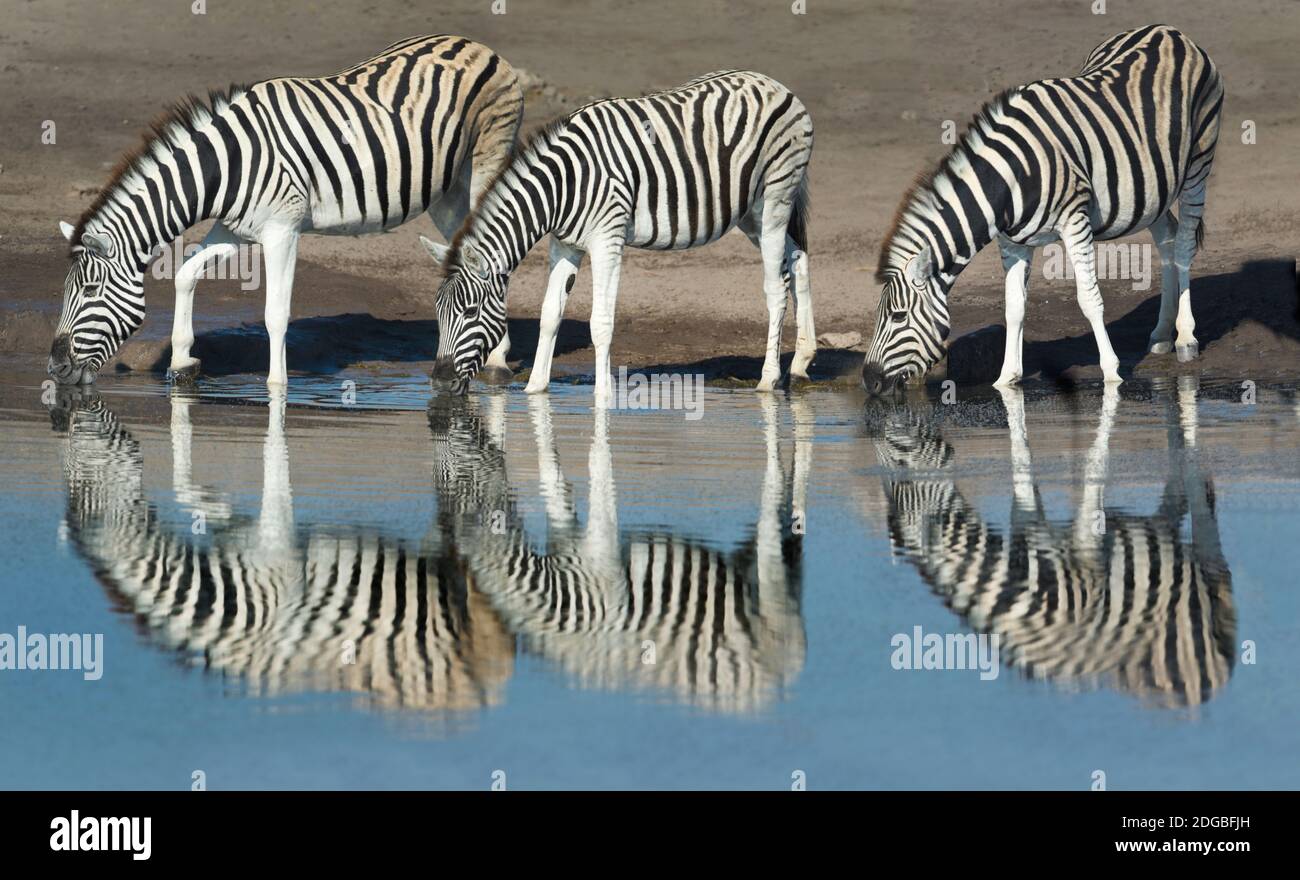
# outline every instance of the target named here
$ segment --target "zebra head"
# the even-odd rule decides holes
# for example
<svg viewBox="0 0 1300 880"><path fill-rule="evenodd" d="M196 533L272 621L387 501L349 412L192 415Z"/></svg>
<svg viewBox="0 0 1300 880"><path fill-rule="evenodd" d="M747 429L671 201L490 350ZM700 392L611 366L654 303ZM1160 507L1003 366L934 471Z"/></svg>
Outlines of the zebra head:
<svg viewBox="0 0 1300 880"><path fill-rule="evenodd" d="M142 325L145 313L142 271L109 234L87 230L74 242L75 228L62 222L60 227L71 246L72 263L65 281L62 310L47 366L48 374L61 384L82 385L93 382L97 372L127 338Z"/></svg>
<svg viewBox="0 0 1300 880"><path fill-rule="evenodd" d="M422 243L446 273L438 291L435 304L439 331L437 356L431 378L433 390L464 394L469 381L481 368L489 352L497 346L506 332L505 301L509 275L499 271L476 246L463 242L455 251L421 236Z"/></svg>
<svg viewBox="0 0 1300 880"><path fill-rule="evenodd" d="M946 287L935 273L931 249L927 244L902 267L884 266L877 278L883 284L875 330L863 364L862 380L865 390L872 396L897 396L908 380L922 375L942 357L944 343L949 330Z"/></svg>

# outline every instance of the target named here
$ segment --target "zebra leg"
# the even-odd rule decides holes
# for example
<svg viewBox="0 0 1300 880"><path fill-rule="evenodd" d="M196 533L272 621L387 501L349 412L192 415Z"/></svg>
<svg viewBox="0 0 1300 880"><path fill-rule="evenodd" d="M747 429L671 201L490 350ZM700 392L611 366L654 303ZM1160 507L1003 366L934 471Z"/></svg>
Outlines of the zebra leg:
<svg viewBox="0 0 1300 880"><path fill-rule="evenodd" d="M1088 550L1097 550L1105 533L1104 490L1108 471L1109 444L1119 400L1118 388L1111 382L1105 386L1096 436L1086 459L1084 488L1074 526L1075 546Z"/></svg>
<svg viewBox="0 0 1300 880"><path fill-rule="evenodd" d="M612 340L617 293L621 264L623 241L618 240L603 243L590 251L593 281L593 303L590 323L591 333L596 355L595 393L594 402L597 409L607 408L613 401L610 356L610 347Z"/></svg>
<svg viewBox="0 0 1300 880"><path fill-rule="evenodd" d="M795 534L802 535L806 533L807 524L806 515L807 488L812 465L813 447L815 436L815 414L806 397L799 396L791 399L791 416L794 428L795 448L791 495L791 527Z"/></svg>
<svg viewBox="0 0 1300 880"><path fill-rule="evenodd" d="M1174 244L1174 262L1177 270L1179 294L1178 311L1176 322L1177 336L1175 341L1177 357L1180 362L1189 362L1199 355L1199 344L1194 335L1195 322L1192 314L1190 290L1190 267L1197 253L1201 236L1201 220L1204 209L1205 184L1203 179L1184 189L1180 196L1178 227Z"/></svg>
<svg viewBox="0 0 1300 880"><path fill-rule="evenodd" d="M1161 298L1159 315L1156 326L1150 335L1148 349L1151 354L1167 354L1172 350L1174 322L1177 294L1177 277L1175 273L1175 244L1178 222L1172 212L1167 212L1150 226L1150 230L1161 261Z"/></svg>
<svg viewBox="0 0 1300 880"><path fill-rule="evenodd" d="M595 411L592 437L588 461L588 517L583 539L584 557L597 563L607 576L600 581L615 589L624 582L621 576L621 556L618 529L617 500L608 427L609 413L605 408Z"/></svg>
<svg viewBox="0 0 1300 880"><path fill-rule="evenodd" d="M817 349L807 253L797 248L793 239L787 236L785 242L785 272L790 274L788 286L792 287L797 331L796 351L792 362L790 375L791 383L810 381L806 370L816 355Z"/></svg>
<svg viewBox="0 0 1300 880"><path fill-rule="evenodd" d="M194 483L192 465L192 427L189 410L196 399L187 393L174 392L170 395L170 435L173 468L172 479L172 492L177 504L187 509L195 525L202 521L205 528L208 521L227 522L234 510L222 494Z"/></svg>
<svg viewBox="0 0 1300 880"><path fill-rule="evenodd" d="M189 354L194 341L192 317L193 301L197 280L209 266L216 267L224 260L235 254L242 240L236 236L221 222L216 222L205 237L198 250L177 271L175 281L176 298L172 334L172 350L167 378L177 381L192 381L199 373L201 362Z"/></svg>
<svg viewBox="0 0 1300 880"><path fill-rule="evenodd" d="M537 396L528 398L528 405L533 426L538 459L538 474L539 490L545 502L548 527L556 535L572 532L577 525L577 514L572 498L570 486L564 478L554 436L551 404L548 396Z"/></svg>
<svg viewBox="0 0 1300 880"><path fill-rule="evenodd" d="M1098 347L1100 365L1106 382L1118 384L1122 381L1118 371L1119 360L1110 342L1104 321L1104 310L1102 297L1096 274L1094 241L1089 220L1088 211L1084 209L1075 211L1067 215L1058 232L1064 244L1075 271L1078 301L1081 310L1091 327Z"/></svg>
<svg viewBox="0 0 1300 880"><path fill-rule="evenodd" d="M566 303L582 261L582 252L564 245L552 237L550 252L550 274L539 323L539 336L531 372L525 393L534 394L546 391L549 383L555 346Z"/></svg>
<svg viewBox="0 0 1300 880"><path fill-rule="evenodd" d="M288 447L284 431L284 425L287 397L284 387L270 389L268 405L268 422L263 448L263 478L262 501L258 519L259 550L277 555L288 553L293 546L294 523Z"/></svg>
<svg viewBox="0 0 1300 880"><path fill-rule="evenodd" d="M285 338L290 317L291 298L299 233L295 227L276 227L266 231L261 240L267 273L267 289L264 313L270 351L267 386L284 386L287 382L287 367L285 347Z"/></svg>
<svg viewBox="0 0 1300 880"><path fill-rule="evenodd" d="M1005 303L1006 335L1003 367L995 386L1001 388L1017 384L1023 375L1023 324L1033 249L999 237L998 243L1005 275Z"/></svg>
<svg viewBox="0 0 1300 880"><path fill-rule="evenodd" d="M771 564L779 563L784 535L781 514L785 498L785 469L780 453L780 413L776 397L772 395L764 395L759 399L763 417L765 449L765 467L761 487L759 518L755 530L755 540L759 558L760 583L763 579L765 563Z"/></svg>
<svg viewBox="0 0 1300 880"><path fill-rule="evenodd" d="M1013 495L1014 511L1019 514L1028 514L1034 519L1038 519L1042 512L1039 492L1032 475L1032 460L1027 435L1023 393L1021 389L1013 385L999 385L997 389L1001 397L1006 411L1013 473Z"/></svg>
<svg viewBox="0 0 1300 880"><path fill-rule="evenodd" d="M764 268L764 290L769 316L769 324L765 357L760 380L756 389L761 392L769 392L774 390L781 377L780 362L780 344L787 302L787 289L782 270L785 259L786 229L788 224L789 202L784 203L785 211L778 210L779 203L765 197L761 206L762 214L762 227L759 244Z"/></svg>

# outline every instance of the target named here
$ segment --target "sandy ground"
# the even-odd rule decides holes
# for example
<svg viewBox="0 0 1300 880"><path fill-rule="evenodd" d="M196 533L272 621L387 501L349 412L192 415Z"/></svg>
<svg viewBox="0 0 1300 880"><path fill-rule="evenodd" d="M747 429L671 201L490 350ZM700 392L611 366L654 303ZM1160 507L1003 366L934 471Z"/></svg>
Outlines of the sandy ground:
<svg viewBox="0 0 1300 880"><path fill-rule="evenodd" d="M962 126L984 100L1013 83L1073 72L1094 44L1117 31L1160 20L1181 27L1211 52L1226 80L1223 130L1209 196L1207 246L1194 268L1194 301L1203 358L1190 368L1141 353L1156 312L1159 281L1109 280L1103 285L1113 340L1128 370L1140 376L1180 370L1274 382L1300 376L1295 270L1300 232L1300 107L1295 90L1300 78L1300 4L1290 1L1113 3L1099 16L1085 0L937 0L921 3L807 1L807 14L794 15L788 0L677 0L615 5L587 0L513 1L497 16L488 0L436 4L210 1L203 16L178 2L1 2L0 22L0 370L41 378L67 262L57 220L75 221L103 183L108 169L160 107L185 92L286 74L323 75L364 58L398 38L434 31L466 34L491 45L532 78L524 128L533 128L593 96L639 94L723 67L751 67L776 77L798 93L813 115L816 132L810 241L818 332L870 332L877 296L871 278L881 237L907 183L946 152L940 136L946 119ZM289 350L290 369L321 370L372 362L426 366L435 345L432 268L415 234L437 235L424 217L391 234L351 239L307 237L301 246ZM684 365L718 376L757 377L766 320L757 252L737 232L708 248L671 254L632 252L622 275L614 362L633 366ZM1027 371L1049 377L1094 377L1096 353L1067 278L1047 278L1041 258L1033 277L1027 325ZM201 282L196 304L197 354L211 373L264 370L260 291L242 292L238 280ZM950 374L976 382L997 373L1001 342L997 329L967 335L1001 321L1001 274L996 253L989 249L964 273L953 292L954 350ZM171 283L149 279L147 324L104 372L165 368L171 317ZM538 247L511 283L512 361L524 369L531 362L544 277L544 252ZM558 370L591 371L589 275L581 273L561 338ZM813 370L824 379L853 372L862 355L823 348ZM56 144L41 143L46 121L56 124ZM1242 125L1251 122L1256 142L1243 144Z"/></svg>

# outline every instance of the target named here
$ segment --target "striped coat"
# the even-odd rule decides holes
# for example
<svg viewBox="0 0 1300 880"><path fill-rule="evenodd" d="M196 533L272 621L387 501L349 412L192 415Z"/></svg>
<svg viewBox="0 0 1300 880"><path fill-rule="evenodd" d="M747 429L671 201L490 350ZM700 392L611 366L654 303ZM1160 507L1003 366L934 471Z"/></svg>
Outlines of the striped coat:
<svg viewBox="0 0 1300 880"><path fill-rule="evenodd" d="M284 332L287 327L298 236L305 232L351 235L389 230L427 211L449 238L511 154L522 111L522 95L513 69L489 48L459 36L433 36L403 40L357 66L326 77L273 79L178 103L156 122L142 147L125 157L76 227L64 223L73 262L65 286L63 308L48 368L60 382L87 383L144 319L143 274L159 249L202 220L216 220L202 246L176 274L177 303L171 364L174 371L194 373L192 303L195 283L205 267L229 258L243 243L261 243L266 262L266 321L272 347L268 383L285 382Z"/></svg>
<svg viewBox="0 0 1300 880"><path fill-rule="evenodd" d="M1170 352L1176 322L1180 359L1196 356L1188 273L1201 239L1206 181L1210 173L1218 137L1223 91L1221 76L1207 53L1174 27L1155 25L1119 34L1093 49L1077 76L1044 80L1010 89L983 106L952 152L908 191L883 242L876 276L881 289L876 325L863 366L863 384L872 395L894 391L941 359L950 325L947 296L958 275L982 248L996 239L1007 276L1007 344L999 386L1020 380L1022 324L1033 248L1060 239L1074 267L1081 309L1096 339L1106 381L1119 381L1118 362L1105 329L1093 243L1150 229L1163 265L1161 311L1149 345L1153 354Z"/></svg>
<svg viewBox="0 0 1300 880"><path fill-rule="evenodd" d="M546 389L555 337L571 281L585 255L591 258L593 277L592 335L597 357L596 402L609 402L609 349L623 248L680 249L704 245L739 227L761 250L769 321L768 345L760 388L769 391L779 377L780 332L788 295L796 302L799 335L792 375L804 377L814 352L815 334L807 275L807 171L813 144L811 119L802 103L789 89L767 76L749 71L726 71L699 77L678 88L638 98L607 99L586 105L533 138L485 194L480 208L449 249L430 248L447 270L437 300L440 333L434 387L461 392L505 331L505 294L509 276L540 238L552 234L551 278L541 320L541 339L528 391Z"/></svg>

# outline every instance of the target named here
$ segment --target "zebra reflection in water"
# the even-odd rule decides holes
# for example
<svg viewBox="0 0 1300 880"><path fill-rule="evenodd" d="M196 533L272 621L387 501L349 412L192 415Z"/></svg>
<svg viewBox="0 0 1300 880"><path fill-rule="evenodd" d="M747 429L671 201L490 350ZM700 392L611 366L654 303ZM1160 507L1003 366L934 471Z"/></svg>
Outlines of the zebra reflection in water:
<svg viewBox="0 0 1300 880"><path fill-rule="evenodd" d="M501 703L518 649L554 663L584 685L654 688L687 702L730 712L762 707L799 673L805 650L800 608L800 543L788 504L788 475L778 454L776 402L765 402L768 461L755 537L728 554L665 533L619 537L606 421L602 421L592 446L592 512L583 538L555 456L547 399L531 404L551 528L547 552L533 552L506 477L503 397L488 398L486 420L470 400L453 412L431 410L439 514L422 542L337 524L303 527L295 522L282 394L272 396L263 451L263 491L257 516L238 516L223 495L194 483L190 463L192 399L177 394L171 401L172 495L181 507L202 515L203 530L165 520L145 493L142 446L96 396L73 394L52 414L56 428L66 431L66 534L117 607L134 618L143 636L258 696L317 690L357 694L375 708L461 713ZM811 447L810 418L803 418L798 433L794 483L805 485ZM796 489L795 508L802 510L802 489Z"/></svg>
<svg viewBox="0 0 1300 880"><path fill-rule="evenodd" d="M202 530L165 523L143 489L145 467L139 443L97 398L86 399L55 418L66 418L68 499L65 525L71 542L119 608L134 616L143 634L207 669L232 678L252 694L269 695L310 689L364 694L376 707L428 710L468 710L499 703L512 665L512 640L489 605L446 560L409 542L339 525L300 529L295 526L282 395L272 395L265 442L262 503L257 517L236 517L219 494L196 486L190 472L190 398L172 397L173 493L178 503L204 517Z"/></svg>
<svg viewBox="0 0 1300 880"><path fill-rule="evenodd" d="M760 400L764 416L766 453L759 518L751 537L730 553L667 532L638 530L620 533L607 412L597 410L588 459L589 494L586 526L581 525L572 493L560 467L549 398L540 394L527 399L538 453L538 470L548 529L546 541L539 546L525 531L506 470L500 414L480 414L473 401L444 399L430 409L438 462L439 516L472 582L489 597L524 650L560 667L582 686L656 691L698 707L727 712L753 712L779 697L802 669L806 645L801 609L802 515L812 448L812 416L806 402L791 403L795 448L788 468L780 452L778 403ZM505 405L500 396L486 400L488 408Z"/></svg>
<svg viewBox="0 0 1300 880"><path fill-rule="evenodd" d="M1202 469L1197 448L1196 383L1190 376L1178 385L1156 384L1168 410L1168 470L1158 510L1149 517L1105 510L1103 494L1108 468L1109 443L1119 399L1115 386L1105 388L1095 440L1087 454L1083 492L1071 525L1048 521L1033 472L1020 389L1001 391L1008 420L1013 481L1010 526L1005 531L987 523L947 476L954 452L930 420L899 409L872 433L877 458L886 469L885 486L891 540L945 604L978 632L999 634L1003 662L1033 677L1075 686L1103 684L1166 707L1196 706L1212 697L1228 681L1233 666L1236 623L1230 576L1220 545L1211 479ZM1183 539L1182 524L1190 518L1190 541Z"/></svg>

